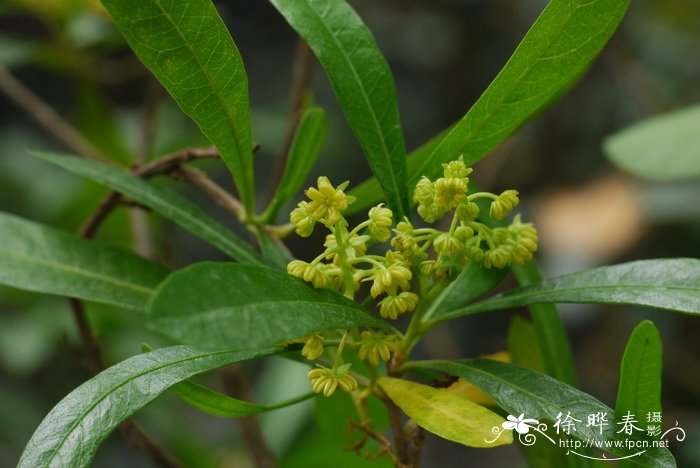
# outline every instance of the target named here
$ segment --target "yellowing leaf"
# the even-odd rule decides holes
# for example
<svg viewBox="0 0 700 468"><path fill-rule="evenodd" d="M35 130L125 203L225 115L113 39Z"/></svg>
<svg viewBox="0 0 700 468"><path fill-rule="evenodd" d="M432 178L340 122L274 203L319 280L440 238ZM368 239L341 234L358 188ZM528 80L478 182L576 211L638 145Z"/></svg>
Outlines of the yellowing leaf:
<svg viewBox="0 0 700 468"><path fill-rule="evenodd" d="M406 380L386 377L380 377L377 382L386 395L421 427L443 438L472 447L491 447L512 443L512 433L508 431L503 433L501 437L492 443L485 442L493 439L492 427L501 427L504 419L486 408L444 389L438 389Z"/></svg>
<svg viewBox="0 0 700 468"><path fill-rule="evenodd" d="M446 388L447 391L459 396L467 399L477 404L485 406L498 406L495 401L480 389L465 379L460 378ZM501 351L490 355L484 356L484 358L502 362L511 363L511 357L509 353L505 351Z"/></svg>

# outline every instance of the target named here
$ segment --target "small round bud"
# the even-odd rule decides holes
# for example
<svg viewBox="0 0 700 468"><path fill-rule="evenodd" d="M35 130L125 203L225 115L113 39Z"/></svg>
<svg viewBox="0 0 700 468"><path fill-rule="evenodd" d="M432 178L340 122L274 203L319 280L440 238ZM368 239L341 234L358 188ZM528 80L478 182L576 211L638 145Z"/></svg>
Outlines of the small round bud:
<svg viewBox="0 0 700 468"><path fill-rule="evenodd" d="M456 211L456 215L459 221L466 223L470 222L474 220L478 217L480 211L478 205L473 202L463 202L458 206Z"/></svg>
<svg viewBox="0 0 700 468"><path fill-rule="evenodd" d="M435 189L433 183L426 177L424 176L417 182L413 197L416 204L428 206L433 204L435 193Z"/></svg>
<svg viewBox="0 0 700 468"><path fill-rule="evenodd" d="M298 205L290 214L290 222L296 226L296 232L300 237L309 237L313 231L316 221L309 213L308 208L308 203L302 200Z"/></svg>
<svg viewBox="0 0 700 468"><path fill-rule="evenodd" d="M458 253L464 248L463 244L456 237L452 236L448 233L444 233L436 237L433 243L433 247L437 253L441 253L447 255L453 255Z"/></svg>
<svg viewBox="0 0 700 468"><path fill-rule="evenodd" d="M314 360L321 356L324 350L323 341L322 336L314 334L307 338L303 347L301 353L305 358L310 360Z"/></svg>
<svg viewBox="0 0 700 468"><path fill-rule="evenodd" d="M373 207L368 214L369 221L368 230L373 239L380 242L386 242L391 236L390 228L392 224L392 211L381 204L380 205Z"/></svg>

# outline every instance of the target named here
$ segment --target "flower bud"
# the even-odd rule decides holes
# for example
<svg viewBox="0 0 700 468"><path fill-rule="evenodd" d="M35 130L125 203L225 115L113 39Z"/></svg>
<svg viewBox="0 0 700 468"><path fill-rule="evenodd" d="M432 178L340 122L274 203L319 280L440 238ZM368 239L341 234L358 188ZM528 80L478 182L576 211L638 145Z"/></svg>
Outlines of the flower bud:
<svg viewBox="0 0 700 468"><path fill-rule="evenodd" d="M391 358L391 353L397 351L398 347L398 343L395 335L386 335L380 332L362 331L361 338L360 347L358 351L359 358L375 366L381 361L387 361Z"/></svg>
<svg viewBox="0 0 700 468"><path fill-rule="evenodd" d="M314 360L321 356L324 350L323 341L322 336L314 334L307 338L303 347L301 353L305 358L310 360Z"/></svg>
<svg viewBox="0 0 700 468"><path fill-rule="evenodd" d="M397 295L390 295L386 297L379 302L380 310L380 315L385 318L395 319L400 315L404 313L413 311L417 305L418 301L418 297L416 294L409 292L402 292Z"/></svg>
<svg viewBox="0 0 700 468"><path fill-rule="evenodd" d="M390 228L392 224L392 211L381 204L370 209L368 216L369 219L368 230L373 239L380 242L386 242L391 236Z"/></svg>
<svg viewBox="0 0 700 468"><path fill-rule="evenodd" d="M490 209L490 216L495 219L498 220L505 218L519 202L518 193L516 190L506 190L499 195L491 204Z"/></svg>

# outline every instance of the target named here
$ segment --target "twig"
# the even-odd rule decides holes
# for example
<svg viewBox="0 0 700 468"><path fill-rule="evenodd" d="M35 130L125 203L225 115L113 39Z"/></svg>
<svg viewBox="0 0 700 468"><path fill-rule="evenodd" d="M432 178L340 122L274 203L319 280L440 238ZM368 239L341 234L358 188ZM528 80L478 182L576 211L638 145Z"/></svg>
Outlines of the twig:
<svg viewBox="0 0 700 468"><path fill-rule="evenodd" d="M139 166L144 164L147 160L151 152L155 135L155 128L157 113L160 104L164 95L164 89L155 78L151 78L147 87L143 114L141 119L140 138L139 145L135 154L134 159L135 164ZM128 211L131 229L134 240L134 247L137 253L147 258L153 258L155 250L153 243L153 238L149 224L147 213L137 207Z"/></svg>
<svg viewBox="0 0 700 468"><path fill-rule="evenodd" d="M420 460L423 447L424 447L425 433L424 429L416 424L414 420L409 420L404 427L404 434L411 435L408 439L407 448L406 459L409 465L414 468L418 468L420 465Z"/></svg>
<svg viewBox="0 0 700 468"><path fill-rule="evenodd" d="M313 55L308 45L303 39L299 38L297 42L295 59L293 64L292 81L290 86L289 95L290 114L284 141L278 159L278 164L275 170L273 181L269 189L268 203L272 199L277 188L281 180L287 160L289 151L300 120L305 91L308 87L310 79L312 61Z"/></svg>
<svg viewBox="0 0 700 468"><path fill-rule="evenodd" d="M208 195L220 206L237 217L241 222L245 222L246 212L242 204L228 192L211 179L203 172L199 170L183 166L181 166L178 171L183 177Z"/></svg>
<svg viewBox="0 0 700 468"><path fill-rule="evenodd" d="M404 464L403 464L398 456L392 448L391 442L382 435L378 433L371 428L371 420L364 423L359 423L349 419L349 424L354 428L362 431L366 436L353 446L353 450L362 455L369 460L373 460L379 458L385 454L389 455L396 466L400 468L408 467ZM360 450L365 444L368 437L376 441L380 444L379 452L375 454L361 454Z"/></svg>
<svg viewBox="0 0 700 468"><path fill-rule="evenodd" d="M149 178L158 175L166 175L178 169L183 164L190 161L200 159L211 159L220 158L220 154L214 145L211 146L198 148L187 148L171 154L162 157L154 161L135 168L132 172L137 175L143 178Z"/></svg>
<svg viewBox="0 0 700 468"><path fill-rule="evenodd" d="M126 420L120 424L119 429L124 438L131 446L140 451L151 461L157 465L168 468L178 468L182 465L162 446L152 439L132 420ZM105 369L100 345L93 333L86 316L83 301L71 297L69 301L85 355L84 365L93 376ZM97 208L88 218L79 229L79 235L84 238L89 239L94 237L99 227L109 214L120 203L121 195L115 192L111 192L100 202Z"/></svg>
<svg viewBox="0 0 700 468"><path fill-rule="evenodd" d="M0 90L11 100L22 109L46 130L72 150L88 158L105 162L110 159L84 137L68 122L64 119L50 106L20 82L4 67L0 66Z"/></svg>
<svg viewBox="0 0 700 468"><path fill-rule="evenodd" d="M243 436L250 451L250 454L256 467L261 468L275 468L277 464L275 457L265 441L262 432L258 419L254 416L249 416L239 419ZM248 401L251 399L250 382L239 365L234 365L223 368L219 371L219 375L226 393L235 398L242 399Z"/></svg>

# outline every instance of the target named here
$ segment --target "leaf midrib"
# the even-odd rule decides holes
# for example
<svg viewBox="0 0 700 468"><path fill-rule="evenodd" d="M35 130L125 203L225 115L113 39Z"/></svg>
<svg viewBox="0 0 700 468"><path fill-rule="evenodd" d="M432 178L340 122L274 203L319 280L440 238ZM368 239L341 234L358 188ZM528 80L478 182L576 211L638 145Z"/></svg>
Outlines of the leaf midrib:
<svg viewBox="0 0 700 468"><path fill-rule="evenodd" d="M117 385L111 388L100 397L90 404L86 410L81 413L76 420L61 438L59 442L52 451L52 454L47 461L52 461L58 453L69 436L80 424L95 407L117 390L127 384L149 373L155 372L173 365L208 357L230 353L233 351L217 351L204 354L200 354L175 361L171 361L148 369L138 373L121 382Z"/></svg>
<svg viewBox="0 0 700 468"><path fill-rule="evenodd" d="M127 282L92 271L70 266L49 260L37 257L32 257L6 251L0 251L0 256L4 256L21 260L27 262L49 267L62 272L71 273L91 279L97 279L113 285L133 290L148 297L154 290L134 283Z"/></svg>
<svg viewBox="0 0 700 468"><path fill-rule="evenodd" d="M469 142L493 117L501 108L508 97L512 95L513 91L532 71L540 63L541 59L539 56L536 61L523 72L513 83L506 94L499 100L497 104L476 127L472 129L464 140L465 142L459 145L459 150L462 150ZM425 161L411 177L411 179L415 179L416 175L421 173L428 163L443 145L446 140L459 128L459 123L452 128L431 153ZM547 44L548 47L557 40L565 28L575 15L576 11L584 5L577 5L564 22L561 27ZM469 111L462 120L466 120ZM492 86L490 85L485 92ZM516 50L521 46L519 45ZM595 2L589 2L590 4ZM481 99L480 97L477 102Z"/></svg>
<svg viewBox="0 0 700 468"><path fill-rule="evenodd" d="M383 132L376 115L374 107L371 103L356 69L339 41L326 24L323 17L315 10L308 0L302 0L311 12L316 16L323 28L328 34L341 53L352 74L359 86L363 98L367 106L370 110L370 114L377 134L381 143L384 155L388 163L388 168L392 175L391 180L397 198L400 204L401 199L400 195L401 191L397 185L397 176L393 168L392 159L387 147ZM399 205L402 210L403 208L401 205Z"/></svg>
<svg viewBox="0 0 700 468"><path fill-rule="evenodd" d="M218 93L211 76L206 68L187 40L180 28L161 5L159 0L153 0L154 4L158 7L162 14L170 23L179 36L186 49L187 49L195 60L206 79L212 94L216 98L226 117L226 122L235 142L238 154L238 162L241 166L243 170L242 179L245 185L245 190L239 190L243 193L250 193L251 191L248 180L248 169L247 164L242 155L245 154L245 150L242 146L232 118L229 112L229 107L225 103L222 96Z"/></svg>
<svg viewBox="0 0 700 468"><path fill-rule="evenodd" d="M510 297L502 297L491 299L487 299L481 302L451 312L443 316L437 315L441 319L447 319L470 310L480 310L482 306L488 308L483 310L489 310L488 307L510 301L514 298L521 299L548 293L573 292L571 291L602 289L633 288L644 288L663 291L668 290L675 290L700 292L700 288L696 287L668 286L661 286L646 284L640 284L609 285L581 286L576 286L546 290L538 290L514 294ZM619 304L638 304L634 302L613 302ZM541 301L544 303L549 303L549 301Z"/></svg>

